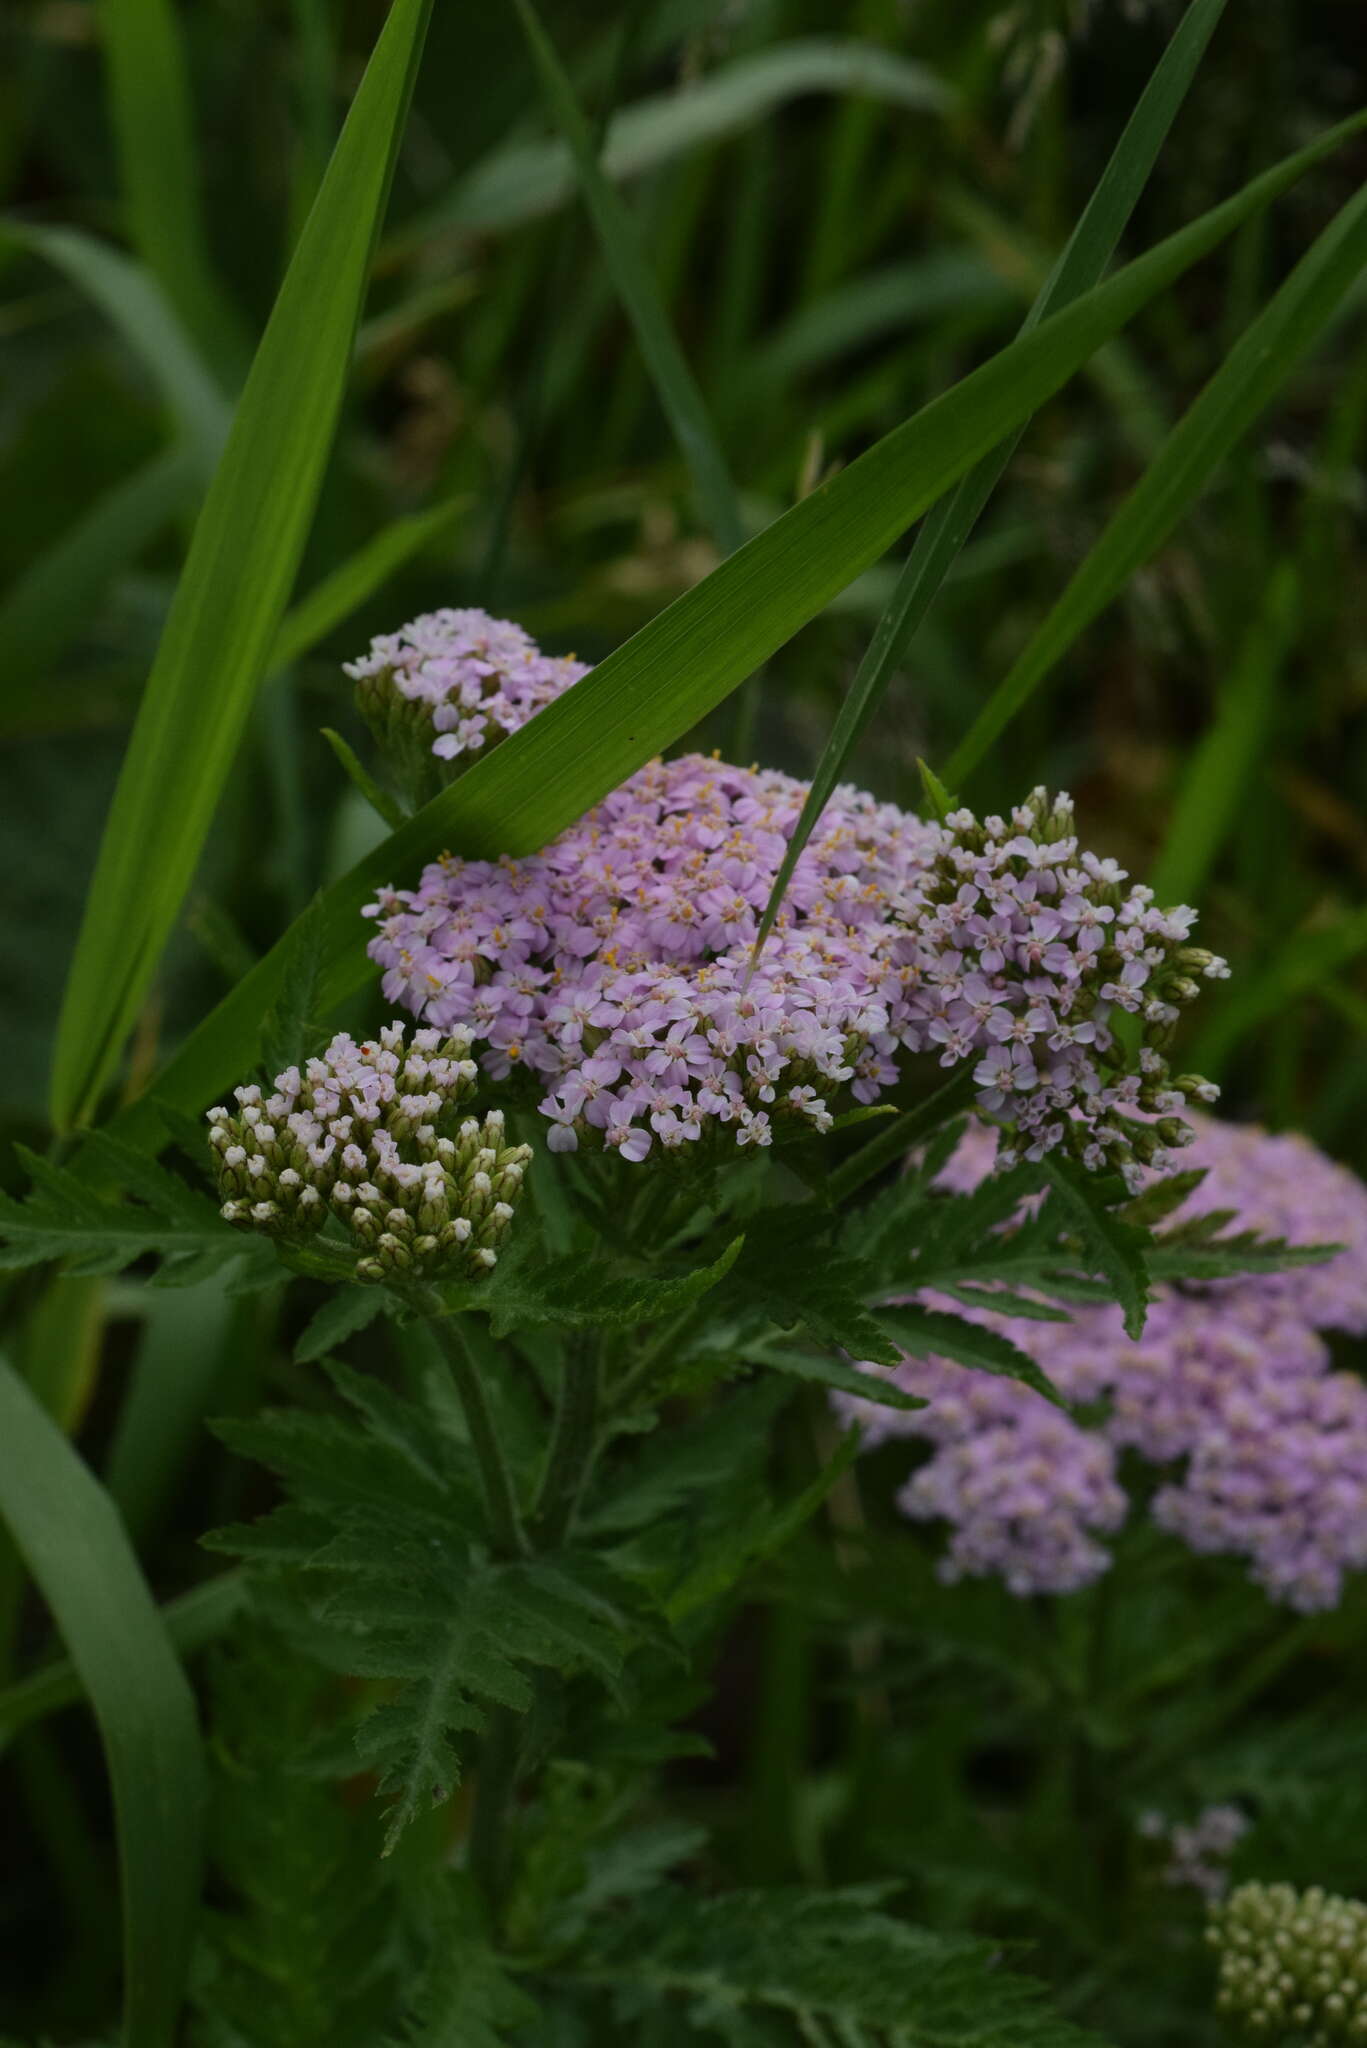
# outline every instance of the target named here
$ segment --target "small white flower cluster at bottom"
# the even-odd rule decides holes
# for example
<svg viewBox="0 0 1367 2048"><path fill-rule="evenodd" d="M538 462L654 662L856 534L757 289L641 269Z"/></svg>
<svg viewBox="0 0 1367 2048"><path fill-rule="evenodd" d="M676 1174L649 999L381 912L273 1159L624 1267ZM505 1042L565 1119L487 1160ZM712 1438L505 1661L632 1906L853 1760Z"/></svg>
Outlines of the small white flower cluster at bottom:
<svg viewBox="0 0 1367 2048"><path fill-rule="evenodd" d="M481 1119L460 1115L478 1080L467 1037L422 1029L405 1048L403 1024L395 1022L359 1046L345 1033L335 1038L322 1056L279 1074L270 1095L251 1083L235 1090L238 1111L216 1108L208 1115L225 1220L295 1245L309 1242L333 1219L346 1229L357 1251L354 1277L362 1283L479 1274L493 1269L514 1214L531 1149L505 1143L503 1112L494 1109Z"/></svg>

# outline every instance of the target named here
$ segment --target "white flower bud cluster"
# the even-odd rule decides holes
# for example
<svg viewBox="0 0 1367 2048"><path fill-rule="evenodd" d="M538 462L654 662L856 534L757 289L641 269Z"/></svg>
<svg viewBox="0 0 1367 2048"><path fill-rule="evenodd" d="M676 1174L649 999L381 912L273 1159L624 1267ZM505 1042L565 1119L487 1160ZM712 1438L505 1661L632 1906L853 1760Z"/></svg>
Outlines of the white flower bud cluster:
<svg viewBox="0 0 1367 2048"><path fill-rule="evenodd" d="M1224 1903L1213 1909L1206 1937L1221 1956L1217 2008L1255 2037L1276 2042L1292 2030L1310 2048L1367 2041L1367 1905L1312 1887L1300 1893L1287 1884L1248 1883L1235 1889Z"/></svg>
<svg viewBox="0 0 1367 2048"><path fill-rule="evenodd" d="M313 1239L333 1220L344 1227L356 1249L355 1279L372 1282L481 1274L493 1268L519 1198L531 1147L505 1143L503 1112L494 1109L482 1119L461 1116L478 1076L467 1036L420 1029L405 1048L403 1024L393 1023L362 1045L341 1033L322 1056L278 1075L271 1095L252 1084L236 1089L237 1113L218 1107L208 1114L225 1220L298 1245Z"/></svg>

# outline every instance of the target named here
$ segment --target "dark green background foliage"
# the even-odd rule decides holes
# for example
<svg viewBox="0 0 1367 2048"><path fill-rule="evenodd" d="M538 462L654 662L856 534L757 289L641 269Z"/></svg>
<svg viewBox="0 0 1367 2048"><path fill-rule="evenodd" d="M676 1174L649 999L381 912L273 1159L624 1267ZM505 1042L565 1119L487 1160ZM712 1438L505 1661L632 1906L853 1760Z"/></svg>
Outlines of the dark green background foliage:
<svg viewBox="0 0 1367 2048"><path fill-rule="evenodd" d="M0 1497L43 1600L0 1535L0 2030L26 2042L111 2039L120 2001L120 1903L155 1927L158 1877L128 1815L161 1795L122 1754L169 1634L190 1668L208 1737L207 1861L179 2037L207 2048L596 2048L602 2043L1027 2048L1215 2042L1198 1905L1161 1884L1137 1817L1239 1799L1256 1820L1238 1862L1263 1877L1367 1889L1362 1587L1329 1617L1290 1621L1229 1566L1197 1562L1136 1519L1099 1587L1055 1602L936 1581L937 1535L895 1515L905 1447L849 1465L821 1385L911 1330L871 1315L878 1292L992 1276L984 1222L903 1183L842 1237L821 1202L775 1217L747 1167L688 1246L647 1274L648 1221L589 1180L540 1201L535 1242L564 1264L508 1268L481 1369L519 1486L534 1488L549 1399L590 1325L623 1400L567 1544L526 1560L488 1554L471 1453L424 1331L278 1269L224 1229L180 1162L168 1175L116 1140L49 1153L55 1026L116 775L236 396L386 14L374 0L198 0L175 16L125 0L26 0L6 15L0 66L0 740L0 1113L5 1355L38 1399L22 1411L32 1497L71 1511L26 1517L13 1443ZM597 663L756 533L1009 343L1086 204L1183 10L1166 0L637 0L629 9L547 0L540 17L618 182L586 210L514 4L437 2L394 172L347 385L282 638L275 638L170 942L103 1111L130 1096L329 886L385 836L320 730L367 751L339 662L424 608L480 604ZM1152 536L962 789L984 811L1042 782L1074 791L1085 841L1202 909L1201 937L1233 963L1186 1030L1181 1061L1220 1080L1231 1112L1295 1127L1367 1169L1367 646L1362 627L1366 295L1344 277L1265 407ZM1349 139L1152 300L1041 408L842 773L916 808L918 758L945 765L1186 411L1359 183L1364 146ZM1359 10L1338 0L1232 0L1122 236L1119 260L1140 256L1361 106ZM897 582L890 556L856 579L691 736L810 776ZM313 1037L323 919L302 924L264 1037L285 1055ZM519 1782L503 1837L455 1869L471 1828L470 1761L491 1780L516 1720ZM1029 1239L1047 1287L1060 1253L1135 1289L1057 1190ZM102 1649L46 1576L109 1557L128 1603ZM175 1959L125 1991L133 2048L168 2042ZM685 462L691 396L671 372L665 312L721 451ZM166 19L184 40L188 102L158 69ZM189 764L174 762L150 804L175 823ZM336 1021L373 1026L379 996L362 991ZM622 270L619 214L635 226L644 264ZM588 1267L595 1216L619 1263ZM176 1796L194 1836L194 1766ZM90 248L131 259L94 277Z"/></svg>

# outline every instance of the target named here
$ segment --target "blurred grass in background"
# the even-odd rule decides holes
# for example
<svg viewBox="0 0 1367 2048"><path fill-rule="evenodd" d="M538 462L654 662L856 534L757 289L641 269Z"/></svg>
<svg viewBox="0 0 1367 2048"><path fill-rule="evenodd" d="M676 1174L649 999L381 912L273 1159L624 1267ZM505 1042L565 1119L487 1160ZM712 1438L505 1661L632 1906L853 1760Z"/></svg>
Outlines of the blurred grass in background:
<svg viewBox="0 0 1367 2048"><path fill-rule="evenodd" d="M7 1134L41 1136L52 1027L115 771L231 404L384 14L379 6L208 0L179 16L188 77L180 82L159 6L52 0L13 13L7 27L0 261L0 448L11 515L0 538L4 856L14 881L0 924L1 1109ZM714 563L689 481L543 107L514 9L437 7L400 160L344 415L298 586L302 594L343 570L343 625L296 634L263 694L134 1057L142 1074L379 830L342 781L320 727L357 737L339 660L424 607L475 602L519 618L551 648L601 658ZM1180 11L1175 5L1055 4L666 0L624 11L560 3L542 10L634 218L754 531L1009 339L1077 217ZM1360 457L1367 384L1361 286L1172 538L1092 627L971 783L975 806L1004 804L1038 779L1074 790L1092 841L1203 905L1202 936L1231 955L1235 978L1208 997L1193 1060L1217 1070L1234 1111L1295 1123L1362 1164L1367 742ZM1170 291L1042 412L919 635L850 771L880 794L916 803L915 759L946 760L1172 424L1356 181L1361 145L1342 150ZM1249 0L1221 24L1121 252L1151 245L1359 103L1349 7ZM870 572L769 665L753 744L760 758L809 773L895 578L895 562ZM132 260L92 269L52 228L80 230ZM728 708L698 738L728 743Z"/></svg>

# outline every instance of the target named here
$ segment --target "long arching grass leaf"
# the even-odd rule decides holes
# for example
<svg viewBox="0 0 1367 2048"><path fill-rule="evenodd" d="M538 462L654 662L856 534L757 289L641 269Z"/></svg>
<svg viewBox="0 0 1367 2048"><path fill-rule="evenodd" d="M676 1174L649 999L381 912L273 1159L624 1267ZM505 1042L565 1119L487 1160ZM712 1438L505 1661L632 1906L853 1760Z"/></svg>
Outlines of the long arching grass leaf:
<svg viewBox="0 0 1367 2048"><path fill-rule="evenodd" d="M107 823L59 1021L51 1098L54 1123L64 1129L91 1116L141 1004L186 893L258 685L264 675L309 529L340 407L374 240L387 197L431 0L397 0L375 49L263 337L225 451L207 496L146 690Z"/></svg>
<svg viewBox="0 0 1367 2048"><path fill-rule="evenodd" d="M198 1891L204 1788L202 1748L192 1694L117 1515L107 1495L23 1380L0 1358L0 1511L50 1608L98 1722L113 1790L122 1885L125 2048L170 2048L184 1985Z"/></svg>
<svg viewBox="0 0 1367 2048"><path fill-rule="evenodd" d="M1367 191L1363 189L1350 199L1309 249L1164 442L1157 455L978 716L946 767L946 780L959 787L1088 624L1160 544L1337 311L1345 294L1367 266Z"/></svg>
<svg viewBox="0 0 1367 2048"><path fill-rule="evenodd" d="M871 721L908 646L1009 461L1026 424L1024 417L1007 440L988 454L933 510L919 533L897 585L840 708L762 916L754 948L756 959L765 943L802 852L853 751ZM1102 275L1140 195L1226 1L1194 0L1147 86L1069 242L1026 316L1021 333L1028 334L1051 312L1075 300Z"/></svg>
<svg viewBox="0 0 1367 2048"><path fill-rule="evenodd" d="M1334 128L1006 349L824 484L696 585L341 878L319 901L325 964L321 999L332 1004L363 983L367 969L362 908L379 885L413 875L445 848L473 857L534 852L657 752L686 732L875 559L905 527L1067 379L1068 375L1141 307L1241 223L1367 122L1367 113ZM115 1126L128 1143L158 1144L164 1133L156 1102L192 1112L250 1065L259 1047L261 1023L289 955L288 934L194 1031L159 1075L149 1096L121 1112Z"/></svg>

